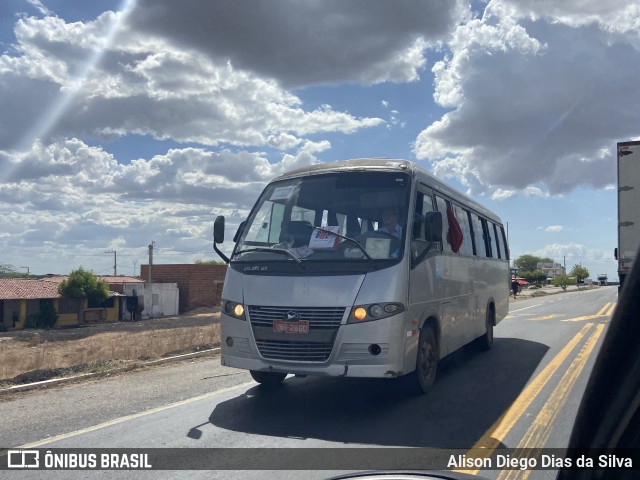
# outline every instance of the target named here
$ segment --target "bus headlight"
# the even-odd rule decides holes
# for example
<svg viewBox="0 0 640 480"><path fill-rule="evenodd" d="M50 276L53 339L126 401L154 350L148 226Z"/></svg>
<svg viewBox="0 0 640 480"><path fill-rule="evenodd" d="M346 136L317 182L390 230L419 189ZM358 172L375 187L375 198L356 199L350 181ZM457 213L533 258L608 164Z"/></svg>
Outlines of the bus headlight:
<svg viewBox="0 0 640 480"><path fill-rule="evenodd" d="M375 320L386 318L404 311L405 309L404 305L400 303L374 303L376 304L360 305L354 306L351 311L348 321L348 323L358 323Z"/></svg>
<svg viewBox="0 0 640 480"><path fill-rule="evenodd" d="M245 320L245 310L242 304L237 302L229 301L223 299L221 303L222 309L226 314L234 318Z"/></svg>
<svg viewBox="0 0 640 480"><path fill-rule="evenodd" d="M353 310L353 316L356 320L361 321L365 319L367 315L366 311L367 310L361 307L359 307Z"/></svg>

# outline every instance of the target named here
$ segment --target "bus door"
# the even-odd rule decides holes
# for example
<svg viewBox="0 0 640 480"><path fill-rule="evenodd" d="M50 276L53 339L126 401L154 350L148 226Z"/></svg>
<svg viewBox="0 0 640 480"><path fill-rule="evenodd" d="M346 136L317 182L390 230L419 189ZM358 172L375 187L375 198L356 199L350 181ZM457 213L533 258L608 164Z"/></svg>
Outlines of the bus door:
<svg viewBox="0 0 640 480"><path fill-rule="evenodd" d="M475 262L468 211L464 208L436 194L436 207L443 217L443 250L441 276L443 311L442 315L443 333L448 329L447 342L443 342L444 356L477 337L478 295L474 284L474 280L478 273L474 271Z"/></svg>
<svg viewBox="0 0 640 480"><path fill-rule="evenodd" d="M424 315L426 308L430 308L437 313L439 303L436 292L435 285L438 275L434 258L440 253L441 245L431 245L430 252L425 258L423 254L429 246L429 242L425 240L423 220L425 213L435 211L433 192L425 184L418 184L415 201L415 209L413 213L413 219L410 223L412 227L410 245L411 265L409 283L409 307L411 314L411 318L420 321ZM419 258L423 259L417 264Z"/></svg>

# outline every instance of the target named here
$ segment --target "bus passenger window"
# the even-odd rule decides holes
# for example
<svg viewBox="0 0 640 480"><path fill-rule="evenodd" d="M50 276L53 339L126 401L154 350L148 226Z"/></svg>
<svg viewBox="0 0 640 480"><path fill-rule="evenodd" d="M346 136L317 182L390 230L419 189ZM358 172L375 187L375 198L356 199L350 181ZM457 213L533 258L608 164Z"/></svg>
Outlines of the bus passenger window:
<svg viewBox="0 0 640 480"><path fill-rule="evenodd" d="M491 224L493 225L494 235L494 237L496 241L497 247L497 251L498 257L496 258L504 258L503 251L503 246L501 245L501 241L499 232L498 228L495 224Z"/></svg>
<svg viewBox="0 0 640 480"><path fill-rule="evenodd" d="M507 242L505 235L504 229L501 225L499 228L500 232L499 233L499 237L501 242L504 247L503 251L505 252L503 257L507 260L509 260L510 259L509 250Z"/></svg>
<svg viewBox="0 0 640 480"><path fill-rule="evenodd" d="M496 240L496 236L494 232L493 223L484 219L483 222L485 223L486 229L485 231L490 249L490 253L489 257L497 259L499 255L497 248Z"/></svg>
<svg viewBox="0 0 640 480"><path fill-rule="evenodd" d="M444 199L436 195L436 200L437 210L442 213L443 236L442 237L443 253L453 253L451 245L447 238L450 238L449 229L450 231L449 223L447 220L447 201Z"/></svg>
<svg viewBox="0 0 640 480"><path fill-rule="evenodd" d="M453 205L453 209L454 213L459 225L462 232L462 243L458 252L459 254L467 256L473 256L473 248L469 220L467 211L457 205Z"/></svg>
<svg viewBox="0 0 640 480"><path fill-rule="evenodd" d="M411 244L411 251L413 258L416 258L424 252L428 245L428 243L425 239L425 234L424 215L428 212L435 211L433 204L433 199L431 195L427 193L418 191L416 201L416 207L414 215L414 219ZM433 247L432 250L436 250L440 247Z"/></svg>
<svg viewBox="0 0 640 480"><path fill-rule="evenodd" d="M475 213L470 213L474 248L474 254L480 257L484 257L487 256L482 223L480 217Z"/></svg>
<svg viewBox="0 0 640 480"><path fill-rule="evenodd" d="M496 248L492 246L492 236L489 229L488 225L488 221L484 219L481 219L483 236L484 241L486 249L486 257L492 258L492 251Z"/></svg>

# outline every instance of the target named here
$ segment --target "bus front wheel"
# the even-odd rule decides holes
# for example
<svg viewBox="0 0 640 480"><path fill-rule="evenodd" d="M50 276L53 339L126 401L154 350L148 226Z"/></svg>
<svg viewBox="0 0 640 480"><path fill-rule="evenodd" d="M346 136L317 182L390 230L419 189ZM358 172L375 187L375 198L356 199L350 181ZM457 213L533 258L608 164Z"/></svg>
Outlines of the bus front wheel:
<svg viewBox="0 0 640 480"><path fill-rule="evenodd" d="M275 386L280 384L283 382L287 375L286 373L270 372L266 372L250 370L250 374L255 381L263 385L268 386Z"/></svg>
<svg viewBox="0 0 640 480"><path fill-rule="evenodd" d="M415 371L411 374L413 386L417 389L419 393L426 393L432 388L436 381L438 361L438 349L435 331L431 325L425 325L422 329L420 333Z"/></svg>

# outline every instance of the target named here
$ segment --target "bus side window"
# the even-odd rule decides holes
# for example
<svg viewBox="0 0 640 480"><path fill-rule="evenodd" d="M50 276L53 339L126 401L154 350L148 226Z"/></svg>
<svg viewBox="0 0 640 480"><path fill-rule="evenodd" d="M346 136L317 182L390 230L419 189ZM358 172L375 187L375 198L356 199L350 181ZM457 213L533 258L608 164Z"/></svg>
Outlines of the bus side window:
<svg viewBox="0 0 640 480"><path fill-rule="evenodd" d="M480 257L484 257L488 256L487 251L487 244L486 244L482 220L480 218L476 213L471 213L471 224L473 233L474 245L474 252L476 256Z"/></svg>
<svg viewBox="0 0 640 480"><path fill-rule="evenodd" d="M504 249L505 254L504 257L507 260L511 259L510 258L509 249L506 238L504 228L501 226L499 227L500 231L500 236Z"/></svg>
<svg viewBox="0 0 640 480"><path fill-rule="evenodd" d="M428 245L428 243L425 239L424 224L424 217L425 213L434 211L433 200L432 196L429 193L418 191L416 201L415 208L412 231L411 247L411 251L413 258L417 258L425 249Z"/></svg>
<svg viewBox="0 0 640 480"><path fill-rule="evenodd" d="M469 221L468 212L464 209L457 205L453 205L453 209L455 216L462 231L463 235L462 239L462 243L458 253L465 256L473 256L473 247L471 235L471 227Z"/></svg>
<svg viewBox="0 0 640 480"><path fill-rule="evenodd" d="M494 227L493 223L487 220L482 220L485 224L486 228L486 233L490 249L490 253L489 257L497 259L499 258L499 253L496 242L496 236L494 232Z"/></svg>
<svg viewBox="0 0 640 480"><path fill-rule="evenodd" d="M442 213L443 220L442 222L443 228L442 237L443 253L453 253L451 245L447 240L449 232L449 223L447 220L447 201L437 195L435 196L436 200L437 210Z"/></svg>
<svg viewBox="0 0 640 480"><path fill-rule="evenodd" d="M499 230L496 224L492 223L493 227L495 242L496 240L498 258L504 258L503 252L504 250L502 245L501 244L501 235L499 234Z"/></svg>
<svg viewBox="0 0 640 480"><path fill-rule="evenodd" d="M486 257L492 258L492 250L496 248L492 246L492 237L488 225L488 221L485 219L481 219L482 225L483 236L485 244L486 250Z"/></svg>

